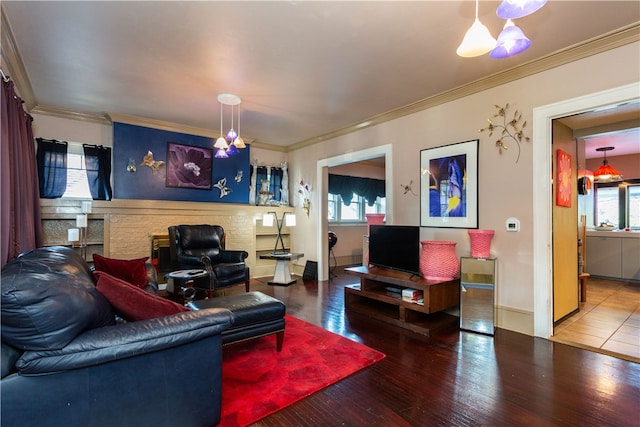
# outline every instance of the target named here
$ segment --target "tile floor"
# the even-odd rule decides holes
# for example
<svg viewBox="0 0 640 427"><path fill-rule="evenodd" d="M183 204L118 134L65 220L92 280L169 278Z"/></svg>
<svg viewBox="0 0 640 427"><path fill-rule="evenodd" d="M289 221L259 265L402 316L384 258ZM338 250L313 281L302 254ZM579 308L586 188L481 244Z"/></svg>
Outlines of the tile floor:
<svg viewBox="0 0 640 427"><path fill-rule="evenodd" d="M587 283L587 301L580 304L580 311L554 328L554 335L551 340L590 349L640 363L640 284L627 282L590 278Z"/></svg>

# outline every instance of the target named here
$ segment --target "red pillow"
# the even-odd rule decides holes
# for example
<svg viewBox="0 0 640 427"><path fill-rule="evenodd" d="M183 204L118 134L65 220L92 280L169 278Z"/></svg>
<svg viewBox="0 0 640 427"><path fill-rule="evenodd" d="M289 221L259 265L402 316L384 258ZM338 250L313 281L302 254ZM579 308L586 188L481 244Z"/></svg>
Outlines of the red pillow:
<svg viewBox="0 0 640 427"><path fill-rule="evenodd" d="M97 281L96 289L105 296L116 312L124 319L130 321L134 321L161 317L190 310L190 309L174 302L149 293L122 280L100 271L96 271Z"/></svg>
<svg viewBox="0 0 640 427"><path fill-rule="evenodd" d="M138 259L124 260L107 258L95 253L93 255L95 270L104 272L123 280L140 288L144 288L148 283L146 266L145 263L148 259L148 257Z"/></svg>

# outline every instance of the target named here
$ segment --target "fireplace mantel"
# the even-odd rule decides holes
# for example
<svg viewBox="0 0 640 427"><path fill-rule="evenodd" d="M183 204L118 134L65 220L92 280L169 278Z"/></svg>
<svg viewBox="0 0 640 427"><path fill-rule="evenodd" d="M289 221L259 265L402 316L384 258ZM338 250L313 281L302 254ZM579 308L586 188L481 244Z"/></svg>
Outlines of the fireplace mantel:
<svg viewBox="0 0 640 427"><path fill-rule="evenodd" d="M102 255L109 257L127 259L151 256L152 235L166 234L169 226L180 224L216 224L225 228L227 249L241 249L249 252L248 262L252 277L265 277L273 274L273 264L259 261L256 244L256 226L260 226L263 213L276 211L279 217L285 212L295 212L294 207L262 206L200 202L178 202L147 200L125 200L120 199L109 201L93 201L90 221L100 221L103 226L103 242L95 242L97 247L102 243ZM81 200L60 199L56 200L41 199L42 219L46 245L68 244L65 224L70 223L81 210ZM293 231L290 237L294 245L294 236ZM305 259L297 261L303 266Z"/></svg>

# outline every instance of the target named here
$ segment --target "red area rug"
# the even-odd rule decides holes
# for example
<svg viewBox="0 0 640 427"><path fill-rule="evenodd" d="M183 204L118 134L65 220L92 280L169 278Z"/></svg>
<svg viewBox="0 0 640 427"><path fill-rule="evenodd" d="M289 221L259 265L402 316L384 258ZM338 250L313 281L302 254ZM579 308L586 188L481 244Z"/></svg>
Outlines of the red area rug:
<svg viewBox="0 0 640 427"><path fill-rule="evenodd" d="M287 316L283 349L279 354L276 350L275 335L228 346L223 350L223 385L221 426L227 427L248 425L304 398L384 358L384 354L361 344L291 316Z"/></svg>

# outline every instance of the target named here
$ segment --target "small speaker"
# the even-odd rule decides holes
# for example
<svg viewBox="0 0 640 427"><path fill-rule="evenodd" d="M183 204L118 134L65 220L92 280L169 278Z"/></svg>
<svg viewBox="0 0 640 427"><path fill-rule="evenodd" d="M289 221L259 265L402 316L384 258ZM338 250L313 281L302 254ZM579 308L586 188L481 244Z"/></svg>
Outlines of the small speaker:
<svg viewBox="0 0 640 427"><path fill-rule="evenodd" d="M307 260L305 266L305 268L303 274L303 281L316 281L318 273L317 262Z"/></svg>

